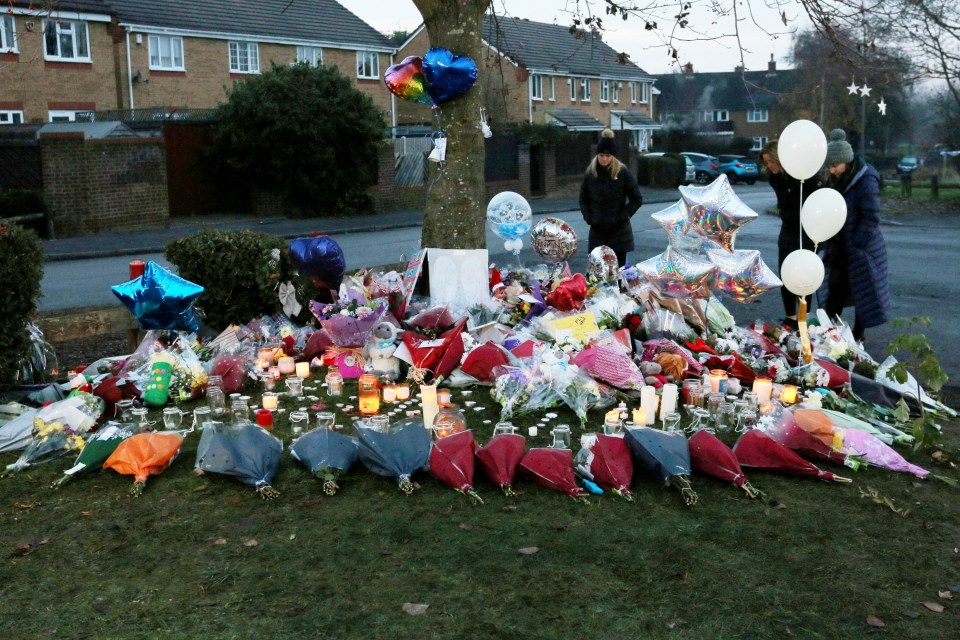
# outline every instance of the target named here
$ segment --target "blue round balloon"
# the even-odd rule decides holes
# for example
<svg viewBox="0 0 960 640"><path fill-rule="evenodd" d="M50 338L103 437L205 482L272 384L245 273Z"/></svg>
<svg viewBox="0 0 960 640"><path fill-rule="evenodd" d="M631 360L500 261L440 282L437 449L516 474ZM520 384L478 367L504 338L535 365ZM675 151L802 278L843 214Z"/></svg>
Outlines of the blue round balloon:
<svg viewBox="0 0 960 640"><path fill-rule="evenodd" d="M427 82L427 91L437 105L457 97L469 90L476 80L478 73L478 69L474 60L467 56L456 56L450 50L440 47L433 47L425 54L422 61L423 74Z"/></svg>
<svg viewBox="0 0 960 640"><path fill-rule="evenodd" d="M345 258L341 248L330 236L318 236L314 237L297 238L292 240L289 246L289 253L291 261L300 274L320 281L331 289L338 289L345 274Z"/></svg>

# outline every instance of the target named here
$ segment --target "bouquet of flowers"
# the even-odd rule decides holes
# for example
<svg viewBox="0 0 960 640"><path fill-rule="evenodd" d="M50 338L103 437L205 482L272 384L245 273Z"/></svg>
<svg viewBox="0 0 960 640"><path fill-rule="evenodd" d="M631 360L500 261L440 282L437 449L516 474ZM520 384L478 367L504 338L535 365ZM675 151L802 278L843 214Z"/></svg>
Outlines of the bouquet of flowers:
<svg viewBox="0 0 960 640"><path fill-rule="evenodd" d="M332 496L339 490L339 479L352 467L359 457L359 444L357 438L340 433L325 427L319 427L306 433L294 441L290 448L291 454L317 478L323 481L323 490L325 494Z"/></svg>
<svg viewBox="0 0 960 640"><path fill-rule="evenodd" d="M134 435L122 441L105 462L103 468L111 468L121 474L134 476L134 483L129 493L134 496L141 496L148 476L162 473L179 454L184 437L183 432L147 432Z"/></svg>
<svg viewBox="0 0 960 640"><path fill-rule="evenodd" d="M341 298L337 303L325 305L312 300L309 307L335 346L328 350L324 357L333 360L345 378L355 378L360 376L364 369L363 347L375 326L379 323L386 311L386 306L380 301L369 301L361 294L350 289L347 298Z"/></svg>
<svg viewBox="0 0 960 640"><path fill-rule="evenodd" d="M35 465L55 460L64 457L72 451L79 450L84 447L84 440L80 433L65 422L54 419L47 421L41 418L39 414L34 419L33 437L16 462L7 465L3 475L11 475Z"/></svg>
<svg viewBox="0 0 960 640"><path fill-rule="evenodd" d="M110 424L93 435L84 445L72 467L64 471L62 476L52 484L52 488L60 488L75 477L101 467L109 457L124 440L132 436L133 432L117 424Z"/></svg>
<svg viewBox="0 0 960 640"><path fill-rule="evenodd" d="M243 483L253 487L262 498L271 499L279 496L279 492L272 488L271 483L279 468L283 445L280 439L251 422L245 422L222 429L210 427L205 428L198 446L195 468L198 472L217 473L235 477Z"/></svg>

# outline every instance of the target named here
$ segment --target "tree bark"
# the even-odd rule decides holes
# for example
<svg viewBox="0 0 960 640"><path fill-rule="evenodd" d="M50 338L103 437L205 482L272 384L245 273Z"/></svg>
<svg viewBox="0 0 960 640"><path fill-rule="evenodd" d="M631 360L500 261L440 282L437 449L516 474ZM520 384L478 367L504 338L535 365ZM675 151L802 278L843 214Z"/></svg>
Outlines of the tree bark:
<svg viewBox="0 0 960 640"><path fill-rule="evenodd" d="M446 156L435 181L429 185L421 241L421 247L465 249L486 249L486 210L484 164L485 156L484 139L479 125L483 83L479 77L474 86L464 94L440 105L435 112L434 127L444 129L447 139ZM468 56L478 63L479 73L483 75L481 38L484 13L490 5L490 0L413 0L423 18L432 47L444 47L457 56Z"/></svg>

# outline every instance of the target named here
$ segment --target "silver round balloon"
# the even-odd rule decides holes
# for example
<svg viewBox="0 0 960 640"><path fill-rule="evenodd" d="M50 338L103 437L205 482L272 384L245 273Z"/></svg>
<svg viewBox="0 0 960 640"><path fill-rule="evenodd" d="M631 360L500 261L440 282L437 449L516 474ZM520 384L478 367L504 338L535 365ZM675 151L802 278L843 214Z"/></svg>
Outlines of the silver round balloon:
<svg viewBox="0 0 960 640"><path fill-rule="evenodd" d="M611 282L617 278L619 271L619 265L617 257L614 251L609 247L605 245L600 245L592 250L589 255L587 267L587 271L588 275L601 282Z"/></svg>
<svg viewBox="0 0 960 640"><path fill-rule="evenodd" d="M548 263L555 264L568 260L575 254L577 247L577 234L571 226L561 219L549 217L538 221L531 232L532 244L533 248L538 255Z"/></svg>

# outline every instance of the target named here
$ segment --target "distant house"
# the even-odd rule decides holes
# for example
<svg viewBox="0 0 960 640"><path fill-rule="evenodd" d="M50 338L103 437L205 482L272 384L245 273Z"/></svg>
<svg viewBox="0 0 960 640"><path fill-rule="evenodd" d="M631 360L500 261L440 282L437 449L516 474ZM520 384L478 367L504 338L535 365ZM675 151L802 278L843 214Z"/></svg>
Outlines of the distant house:
<svg viewBox="0 0 960 640"><path fill-rule="evenodd" d="M793 120L790 110L785 106L783 98L798 86L799 70L777 70L775 61L771 58L766 71L696 73L689 63L682 72L655 76L658 90L657 107L658 120L665 128L680 127L704 136L748 138L752 140L752 150L759 151L767 141L777 138L784 127Z"/></svg>
<svg viewBox="0 0 960 640"><path fill-rule="evenodd" d="M579 30L571 32L569 26L536 22L517 18L487 16L484 25L485 60L476 61L485 68L479 81L488 114L495 124L501 121L559 125L573 131L599 131L606 127L630 132L631 142L640 151L649 149L652 133L662 126L654 120L653 86L654 77L604 43L597 33ZM398 123L402 125L431 124L431 111L421 105L397 102ZM430 47L428 34L422 24L400 48L396 58L424 54Z"/></svg>
<svg viewBox="0 0 960 640"><path fill-rule="evenodd" d="M379 106L387 123L393 122L390 94L382 88L382 73L391 63L395 47L387 38L333 0L291 3L287 0L62 0L51 14L46 3L12 2L10 10L0 18L0 122L73 120L79 111L155 108L166 110L212 108L225 100L227 87L270 68L271 63L288 64L298 61L337 67Z"/></svg>

